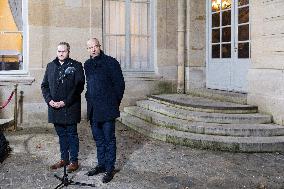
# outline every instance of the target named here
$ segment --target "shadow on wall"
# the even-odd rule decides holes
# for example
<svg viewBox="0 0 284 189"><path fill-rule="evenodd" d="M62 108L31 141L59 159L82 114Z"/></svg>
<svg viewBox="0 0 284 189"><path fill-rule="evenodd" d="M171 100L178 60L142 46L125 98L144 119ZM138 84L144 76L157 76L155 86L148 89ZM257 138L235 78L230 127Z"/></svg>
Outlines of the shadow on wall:
<svg viewBox="0 0 284 189"><path fill-rule="evenodd" d="M158 86L157 84L157 88L154 93L157 94L163 94L172 93L176 93L177 88L176 81L159 81Z"/></svg>
<svg viewBox="0 0 284 189"><path fill-rule="evenodd" d="M152 81L153 80L147 81L148 80L137 83L139 82L135 81L133 82L131 81L126 84L126 89L120 106L120 110L123 111L123 108L128 106L132 106L136 105L136 101L146 99L148 95L156 94L175 93L176 91L176 82L174 81L162 81L158 80Z"/></svg>

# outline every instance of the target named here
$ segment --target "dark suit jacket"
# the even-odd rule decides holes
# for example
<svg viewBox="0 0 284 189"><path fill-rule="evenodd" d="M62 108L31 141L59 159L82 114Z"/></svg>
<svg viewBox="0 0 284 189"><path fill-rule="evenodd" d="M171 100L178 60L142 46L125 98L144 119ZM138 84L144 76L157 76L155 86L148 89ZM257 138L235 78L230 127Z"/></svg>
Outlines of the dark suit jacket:
<svg viewBox="0 0 284 189"><path fill-rule="evenodd" d="M65 124L72 124L79 123L81 119L81 94L84 89L85 80L84 71L81 63L69 58L65 60L64 64L61 66L57 58L49 63L48 63L43 80L41 86L43 96L45 100L48 105L48 120L50 123ZM58 101L64 101L65 105L64 107L57 109L53 108L48 104L51 100ZM67 67L74 67L75 71L69 74L64 74Z"/></svg>
<svg viewBox="0 0 284 189"><path fill-rule="evenodd" d="M120 116L119 107L124 94L125 86L124 78L122 72L119 62L115 59L111 57L106 55L101 51L101 54L97 57L88 59L85 63L84 66L86 76L87 84L86 101L87 99L87 113L88 117L91 121L102 122L112 120Z"/></svg>

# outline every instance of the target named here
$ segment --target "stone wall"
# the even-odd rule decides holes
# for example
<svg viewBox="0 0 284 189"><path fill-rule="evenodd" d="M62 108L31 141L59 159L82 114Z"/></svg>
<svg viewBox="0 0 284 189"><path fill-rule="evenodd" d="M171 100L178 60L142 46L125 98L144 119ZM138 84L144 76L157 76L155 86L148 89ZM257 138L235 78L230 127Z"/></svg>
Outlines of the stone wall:
<svg viewBox="0 0 284 189"><path fill-rule="evenodd" d="M70 57L82 62L89 56L86 50L86 40L90 37L96 37L102 42L102 0L59 0L55 1L43 0L28 0L28 65L29 77L23 80L35 79L32 85L25 85L31 82L20 82L19 91L24 91L24 106L23 108L24 122L33 122L42 121L47 119L47 107L42 97L40 86L47 63L55 58L57 45L61 41L66 41L70 43L71 47ZM155 15L156 37L154 37L157 42L157 46L155 49L155 73L124 73L126 84L126 90L121 109L125 106L133 105L136 100L146 98L146 95L172 92L176 90L176 78L177 42L176 38L177 18L177 0L160 0L155 2ZM4 100L14 83L24 79L17 76L15 81L3 83L3 77L1 76L0 81L0 85L9 85L7 86L1 86L0 91L1 96L0 103ZM0 118L13 116L12 105L10 108L0 113ZM84 95L82 95L82 114L85 119L86 116L86 105Z"/></svg>
<svg viewBox="0 0 284 189"><path fill-rule="evenodd" d="M249 72L249 82L248 103L260 106L259 107L260 111L272 114L275 122L284 125L284 82L284 44L283 40L284 34L284 18L283 14L284 10L284 0L278 0L271 1L261 0L252 0L250 8L251 26L251 39L252 45L251 50L252 66Z"/></svg>
<svg viewBox="0 0 284 189"><path fill-rule="evenodd" d="M88 53L86 49L86 42L88 38L94 36L101 40L102 38L102 1L98 0L89 1L85 0L76 0L41 1L33 0L29 2L29 64L29 71L31 76L35 78L35 82L30 86L22 86L25 95L24 102L24 113L25 119L23 120L41 119L43 114L46 119L46 105L43 100L41 93L40 86L47 63L54 59L56 56L56 52L57 44L62 41L69 42L71 47L70 57L79 61L82 62L88 57ZM83 110L86 105L83 97L82 96ZM85 111L81 112L85 115Z"/></svg>
<svg viewBox="0 0 284 189"><path fill-rule="evenodd" d="M156 55L157 59L156 72L162 76L162 80L164 80L164 85L173 89L176 90L177 70L177 29L178 17L177 0L157 0L157 21L156 19L157 25L157 53Z"/></svg>
<svg viewBox="0 0 284 189"><path fill-rule="evenodd" d="M206 73L205 72L206 44L206 0L199 1L195 1L187 0L187 18L186 41L186 69L185 67L186 75L186 89L195 88L201 88L205 87L205 77Z"/></svg>
<svg viewBox="0 0 284 189"><path fill-rule="evenodd" d="M39 88L47 63L54 59L56 55L57 44L61 41L66 41L70 43L71 48L70 57L83 62L88 57L88 53L86 50L86 40L91 36L95 36L101 39L102 37L102 24L101 13L97 13L96 11L92 11L93 15L90 15L90 9L95 10L101 10L101 0L90 1L92 2L79 0L73 5L70 0L46 1L39 1L35 0L33 1L29 1L29 56L29 67L30 75L36 79L32 86L35 90ZM32 91L28 91L32 94L33 102L41 102L42 99L41 95L37 96ZM96 18L100 17L100 19L90 19L90 16ZM27 101L31 102L31 99Z"/></svg>

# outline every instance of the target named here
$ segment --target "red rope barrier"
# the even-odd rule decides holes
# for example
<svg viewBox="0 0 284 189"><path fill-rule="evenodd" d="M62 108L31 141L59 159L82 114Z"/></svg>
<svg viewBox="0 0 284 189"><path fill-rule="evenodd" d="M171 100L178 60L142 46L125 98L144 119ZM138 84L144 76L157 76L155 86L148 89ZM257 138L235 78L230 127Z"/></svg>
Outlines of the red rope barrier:
<svg viewBox="0 0 284 189"><path fill-rule="evenodd" d="M12 93L11 91L11 94L7 100L7 101L4 102L2 106L0 106L0 109L2 109L6 107L8 105L12 98L14 94L14 90Z"/></svg>

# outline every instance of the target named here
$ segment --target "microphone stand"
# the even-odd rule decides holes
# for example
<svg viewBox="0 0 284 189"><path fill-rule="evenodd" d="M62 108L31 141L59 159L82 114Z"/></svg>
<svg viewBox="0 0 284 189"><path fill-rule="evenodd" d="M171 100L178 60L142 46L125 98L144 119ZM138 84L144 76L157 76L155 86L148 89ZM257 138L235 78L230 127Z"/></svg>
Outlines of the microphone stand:
<svg viewBox="0 0 284 189"><path fill-rule="evenodd" d="M78 182L74 182L73 180L68 178L67 170L66 169L67 165L65 163L64 167L64 171L63 176L62 178L55 174L54 175L55 178L61 181L61 183L54 188L57 189L65 187L63 186L68 187L66 186L71 185L84 186L95 187L95 184L90 184ZM64 73L64 76L59 78L62 80L62 84L63 82L65 77L70 74L74 72L75 70L70 71L72 72L66 73ZM65 118L64 116L65 122L65 127L67 127L66 119L67 113L67 107L65 107ZM66 91L66 83L64 83L65 93ZM69 68L68 66L67 70ZM66 72L66 70L64 71Z"/></svg>
<svg viewBox="0 0 284 189"><path fill-rule="evenodd" d="M66 166L68 165L64 165L64 174L62 178L55 174L54 173L54 177L61 181L61 183L54 188L57 189L65 187L63 186L68 187L66 186L71 185L84 186L95 187L95 184L90 184L78 182L74 182L73 180L68 178L68 173L67 175Z"/></svg>

